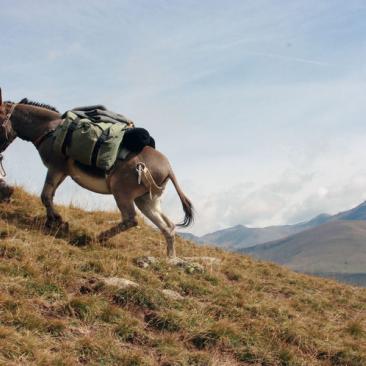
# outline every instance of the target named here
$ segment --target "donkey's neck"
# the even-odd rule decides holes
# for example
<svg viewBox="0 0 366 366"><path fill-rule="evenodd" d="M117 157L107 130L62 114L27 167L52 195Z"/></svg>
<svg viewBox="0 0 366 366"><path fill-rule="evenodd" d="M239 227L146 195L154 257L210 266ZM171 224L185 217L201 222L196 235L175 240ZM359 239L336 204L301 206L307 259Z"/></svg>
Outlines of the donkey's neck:
<svg viewBox="0 0 366 366"><path fill-rule="evenodd" d="M61 116L58 112L54 112L44 108L26 105L18 104L16 108L13 113L11 120L13 129L20 138L24 140L33 142L49 130L56 128L60 124L61 120L60 121Z"/></svg>

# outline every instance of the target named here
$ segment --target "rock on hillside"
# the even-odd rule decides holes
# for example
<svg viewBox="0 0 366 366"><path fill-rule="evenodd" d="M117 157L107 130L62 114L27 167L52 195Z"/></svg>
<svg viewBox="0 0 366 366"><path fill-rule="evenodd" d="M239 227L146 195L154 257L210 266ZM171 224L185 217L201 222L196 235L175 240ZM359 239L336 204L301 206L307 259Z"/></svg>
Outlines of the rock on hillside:
<svg viewBox="0 0 366 366"><path fill-rule="evenodd" d="M159 233L143 223L102 245L95 239L98 233L120 217L118 213L104 212L86 212L73 207L59 207L60 212L70 222L69 231L56 230L51 232L44 229L45 213L38 199L17 188L11 203L0 203L0 365L193 365L197 366L266 365L341 365L358 366L366 364L366 291L331 281L295 273L277 265L256 261L244 255L228 253L218 249L197 246L178 237L177 252L183 261L170 261L165 258L165 244Z"/></svg>

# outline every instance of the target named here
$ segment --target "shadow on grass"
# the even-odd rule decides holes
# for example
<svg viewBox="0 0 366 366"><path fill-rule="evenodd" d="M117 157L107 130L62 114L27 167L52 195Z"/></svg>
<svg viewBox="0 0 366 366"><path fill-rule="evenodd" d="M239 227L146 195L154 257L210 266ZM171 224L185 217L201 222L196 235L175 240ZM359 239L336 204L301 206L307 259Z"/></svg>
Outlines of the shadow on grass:
<svg viewBox="0 0 366 366"><path fill-rule="evenodd" d="M80 247L88 245L96 241L96 238L84 231L79 229L75 229L67 223L63 222L54 224L50 227L46 226L46 217L42 215L32 216L23 212L4 212L0 214L0 218L20 229L36 232L41 232L46 235L65 240L71 244L71 245Z"/></svg>

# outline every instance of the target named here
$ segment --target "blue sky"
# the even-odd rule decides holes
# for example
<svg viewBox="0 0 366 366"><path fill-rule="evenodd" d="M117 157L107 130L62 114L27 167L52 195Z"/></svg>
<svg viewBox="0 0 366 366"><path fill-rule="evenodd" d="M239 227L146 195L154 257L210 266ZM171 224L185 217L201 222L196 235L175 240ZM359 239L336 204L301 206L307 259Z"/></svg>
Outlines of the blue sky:
<svg viewBox="0 0 366 366"><path fill-rule="evenodd" d="M197 221L192 231L199 234L238 224L257 226L297 222L322 212L335 212L349 208L366 199L365 135L366 95L366 1L350 1L168 1L11 1L0 0L0 83L5 99L18 100L24 97L55 105L62 111L78 105L100 103L135 120L138 125L147 128L156 139L158 148L168 156L185 191L192 198L197 210ZM18 183L35 192L40 192L45 172L33 146L18 140L5 153L8 181ZM71 202L89 208L114 207L113 199L89 193L69 181L61 187L56 197L59 202ZM163 199L163 207L177 221L182 215L179 202L171 186Z"/></svg>

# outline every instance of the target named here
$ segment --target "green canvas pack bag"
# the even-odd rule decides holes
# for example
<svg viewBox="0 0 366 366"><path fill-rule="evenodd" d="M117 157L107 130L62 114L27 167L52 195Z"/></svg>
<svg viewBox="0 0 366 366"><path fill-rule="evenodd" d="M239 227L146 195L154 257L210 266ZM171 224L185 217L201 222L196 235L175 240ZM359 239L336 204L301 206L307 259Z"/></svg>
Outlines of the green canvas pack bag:
<svg viewBox="0 0 366 366"><path fill-rule="evenodd" d="M116 160L125 130L128 128L128 124L121 123L101 122L96 123L86 118L81 118L69 110L66 114L63 123L54 131L54 137L53 148L55 152L60 153L83 164L105 170L110 170Z"/></svg>

